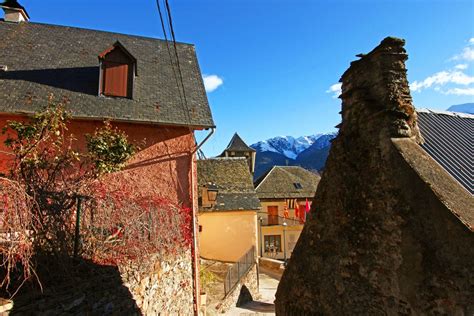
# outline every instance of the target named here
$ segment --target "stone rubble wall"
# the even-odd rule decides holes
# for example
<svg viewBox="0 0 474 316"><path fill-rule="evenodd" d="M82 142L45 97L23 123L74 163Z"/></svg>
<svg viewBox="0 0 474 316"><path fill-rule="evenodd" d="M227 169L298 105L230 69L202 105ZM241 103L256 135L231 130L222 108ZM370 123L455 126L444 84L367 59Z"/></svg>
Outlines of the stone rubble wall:
<svg viewBox="0 0 474 316"><path fill-rule="evenodd" d="M266 270L271 272L271 273L281 277L285 269L284 265L281 261L269 258L260 257L259 260L259 267Z"/></svg>
<svg viewBox="0 0 474 316"><path fill-rule="evenodd" d="M405 66L407 58L403 39L387 38L371 52L354 61L342 77L342 121L337 138L333 141L326 167L312 204L312 210L279 285L276 297L276 315L474 315L474 246L474 235L452 213L405 161L393 143L393 139L403 139L417 146L421 139L416 122L416 113L412 104Z"/></svg>
<svg viewBox="0 0 474 316"><path fill-rule="evenodd" d="M218 308L220 313L224 313L231 307L236 305L240 295L242 287L244 284L248 289L254 301L260 297L259 293L258 284L258 274L257 265L255 264L249 271L246 276L242 279L232 292L226 296Z"/></svg>
<svg viewBox="0 0 474 316"><path fill-rule="evenodd" d="M159 260L159 258L151 258L147 264L143 262L138 262L125 267L121 267L121 273L124 284L130 291L137 305L144 315L158 315L159 313L189 315L193 314L192 262L191 251L189 250L177 256L170 256L164 260Z"/></svg>
<svg viewBox="0 0 474 316"><path fill-rule="evenodd" d="M5 315L125 315L193 315L193 301L191 253L189 249L179 254L165 257L151 256L148 260L133 262L119 267L111 266L95 266L86 272L45 287L43 293L25 288L13 299L13 306ZM80 270L80 266L70 268Z"/></svg>

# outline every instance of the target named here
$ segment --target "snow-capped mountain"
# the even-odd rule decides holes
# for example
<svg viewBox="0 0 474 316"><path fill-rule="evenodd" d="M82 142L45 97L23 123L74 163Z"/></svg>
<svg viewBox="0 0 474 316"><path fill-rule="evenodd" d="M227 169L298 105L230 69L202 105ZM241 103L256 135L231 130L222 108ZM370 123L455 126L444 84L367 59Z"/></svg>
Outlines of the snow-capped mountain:
<svg viewBox="0 0 474 316"><path fill-rule="evenodd" d="M310 170L318 171L323 169L330 149L331 140L335 138L338 133L328 133L324 134L318 134L307 136L302 136L297 138L290 136L282 136L276 137L255 143L250 146L257 151L255 171L255 178L257 178L275 165L294 165L301 166Z"/></svg>
<svg viewBox="0 0 474 316"><path fill-rule="evenodd" d="M464 104L460 104L451 106L447 109L448 111L465 113L472 114L474 114L474 103L466 103Z"/></svg>
<svg viewBox="0 0 474 316"><path fill-rule="evenodd" d="M296 159L299 154L311 146L321 138L327 135L324 134L315 134L317 135L303 136L295 138L291 136L280 136L268 139L268 140L258 142L249 146L257 150L257 152L273 152L281 154L288 158L292 159ZM323 138L321 146L325 147L327 144Z"/></svg>

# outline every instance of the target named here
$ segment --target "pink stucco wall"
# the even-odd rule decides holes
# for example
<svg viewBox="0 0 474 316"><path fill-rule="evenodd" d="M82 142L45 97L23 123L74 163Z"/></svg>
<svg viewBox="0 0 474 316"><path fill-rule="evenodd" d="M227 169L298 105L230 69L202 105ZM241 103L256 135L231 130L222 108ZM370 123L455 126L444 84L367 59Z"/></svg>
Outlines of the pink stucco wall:
<svg viewBox="0 0 474 316"><path fill-rule="evenodd" d="M192 207L191 198L192 193L191 180L191 165L194 170L196 165L190 162L195 159L191 153L194 142L191 131L186 127L178 127L138 124L124 123L114 123L113 125L124 131L129 136L129 140L139 145L140 151L129 162L124 170L109 176L106 181L111 187L124 185L136 194L144 196L157 196L188 207ZM76 120L69 123L68 130L78 139L76 145L78 149L84 150L86 145L84 135L92 132L104 125L99 121L90 121ZM11 156L6 152L10 151L5 147L4 142L6 135L0 135L0 173L6 173ZM0 128L4 127L8 120L22 120L20 116L4 116L0 116Z"/></svg>

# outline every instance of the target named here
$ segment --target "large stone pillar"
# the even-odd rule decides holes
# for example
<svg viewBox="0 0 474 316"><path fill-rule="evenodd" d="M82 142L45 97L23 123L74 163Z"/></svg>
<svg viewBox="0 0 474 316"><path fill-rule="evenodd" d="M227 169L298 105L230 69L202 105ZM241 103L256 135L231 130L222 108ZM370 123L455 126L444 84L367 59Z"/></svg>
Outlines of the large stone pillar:
<svg viewBox="0 0 474 316"><path fill-rule="evenodd" d="M354 61L342 77L342 120L338 136L333 142L329 157L314 200L310 218L307 222L278 288L276 299L277 315L414 315L435 313L463 315L473 310L474 298L473 293L474 275L473 263L473 234L447 210L439 200L408 166L394 145L394 139L405 139L417 146L421 139L416 122L416 114L410 94L405 65L407 58L403 40L389 37L371 52ZM450 227L449 234L441 231L446 226ZM462 249L461 244L471 243ZM450 257L458 257L454 263Z"/></svg>

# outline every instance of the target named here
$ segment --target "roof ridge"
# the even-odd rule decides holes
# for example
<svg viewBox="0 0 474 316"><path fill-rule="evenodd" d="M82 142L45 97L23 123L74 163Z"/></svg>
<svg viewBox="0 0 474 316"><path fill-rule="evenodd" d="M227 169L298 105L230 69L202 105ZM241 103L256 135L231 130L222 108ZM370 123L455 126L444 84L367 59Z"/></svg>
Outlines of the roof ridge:
<svg viewBox="0 0 474 316"><path fill-rule="evenodd" d="M474 119L474 115L472 114L467 113L463 112L458 112L442 110L438 110L425 108L420 108L422 109L417 109L416 112L425 113L436 114L452 116L457 117Z"/></svg>
<svg viewBox="0 0 474 316"><path fill-rule="evenodd" d="M228 157L219 156L215 157L212 157L204 159L199 159L198 161L215 160L245 160L248 158L244 157Z"/></svg>
<svg viewBox="0 0 474 316"><path fill-rule="evenodd" d="M149 40L158 41L166 43L167 42L172 42L162 39L149 36L139 35L134 34L122 33L111 31L94 29L90 28L74 26L56 24L52 24L39 22L33 22L29 21L27 24L31 25L42 26L61 28L69 28L78 30L82 31L97 32L101 33L114 34L124 36ZM191 46L195 47L195 44L182 42L177 41L176 44L183 45ZM4 21L4 19L0 19L2 21Z"/></svg>
<svg viewBox="0 0 474 316"><path fill-rule="evenodd" d="M266 178L270 175L277 166L273 166L267 173L255 188L256 192L257 190L261 184L265 182Z"/></svg>

